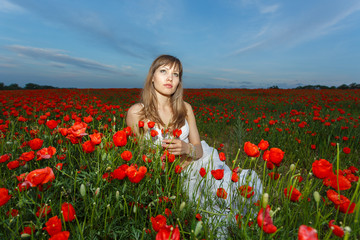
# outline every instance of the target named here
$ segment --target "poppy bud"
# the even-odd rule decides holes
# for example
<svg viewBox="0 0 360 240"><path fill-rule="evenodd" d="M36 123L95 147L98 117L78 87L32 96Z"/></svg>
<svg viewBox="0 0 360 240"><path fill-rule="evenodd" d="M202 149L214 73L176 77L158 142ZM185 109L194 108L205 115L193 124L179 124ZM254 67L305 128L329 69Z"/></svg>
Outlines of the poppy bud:
<svg viewBox="0 0 360 240"><path fill-rule="evenodd" d="M86 188L84 184L81 184L80 189L80 193L82 197L85 197L86 193Z"/></svg>
<svg viewBox="0 0 360 240"><path fill-rule="evenodd" d="M133 213L136 214L137 210L136 204L135 206L134 204Z"/></svg>
<svg viewBox="0 0 360 240"><path fill-rule="evenodd" d="M296 167L295 164L291 164L290 167L290 171L294 171Z"/></svg>
<svg viewBox="0 0 360 240"><path fill-rule="evenodd" d="M315 191L313 194L315 200L318 204L320 201L320 195L318 191Z"/></svg>
<svg viewBox="0 0 360 240"><path fill-rule="evenodd" d="M202 226L203 222L201 221L199 221L196 226L195 229L195 236L199 234L202 229Z"/></svg>
<svg viewBox="0 0 360 240"><path fill-rule="evenodd" d="M30 234L24 233L22 235L21 233L21 238L27 238L31 236Z"/></svg>
<svg viewBox="0 0 360 240"><path fill-rule="evenodd" d="M118 195L120 194L119 191L116 191L116 200L118 201L120 196Z"/></svg>
<svg viewBox="0 0 360 240"><path fill-rule="evenodd" d="M269 194L268 193L264 193L263 195L262 202L262 207L265 208L266 208L267 204L268 206Z"/></svg>
<svg viewBox="0 0 360 240"><path fill-rule="evenodd" d="M182 211L186 205L185 201L184 203L183 201L180 205L180 209L179 207L180 211Z"/></svg>
<svg viewBox="0 0 360 240"><path fill-rule="evenodd" d="M95 191L95 196L98 196L100 192L100 188L98 187Z"/></svg>

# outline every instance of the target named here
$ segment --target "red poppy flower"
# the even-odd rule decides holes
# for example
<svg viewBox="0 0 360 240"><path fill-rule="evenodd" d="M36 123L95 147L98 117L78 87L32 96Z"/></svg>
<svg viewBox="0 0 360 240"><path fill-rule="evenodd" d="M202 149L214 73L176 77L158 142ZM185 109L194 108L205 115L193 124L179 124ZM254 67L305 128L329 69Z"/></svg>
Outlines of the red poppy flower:
<svg viewBox="0 0 360 240"><path fill-rule="evenodd" d="M99 133L94 133L90 135L89 135L91 142L93 145L97 145L101 143L101 134Z"/></svg>
<svg viewBox="0 0 360 240"><path fill-rule="evenodd" d="M51 211L51 207L47 205L40 207L38 207L37 213L36 211L36 216L42 218L48 215Z"/></svg>
<svg viewBox="0 0 360 240"><path fill-rule="evenodd" d="M144 126L144 122L140 120L138 123L138 127L141 128L145 127Z"/></svg>
<svg viewBox="0 0 360 240"><path fill-rule="evenodd" d="M352 174L356 173L358 170L359 169L355 167L355 166L351 166L347 168L352 172L350 173L354 173Z"/></svg>
<svg viewBox="0 0 360 240"><path fill-rule="evenodd" d="M253 188L251 186L243 185L239 187L240 194L244 197L249 198L253 196L254 194Z"/></svg>
<svg viewBox="0 0 360 240"><path fill-rule="evenodd" d="M10 155L9 154L5 154L1 156L0 157L0 163L3 163L9 160L10 159Z"/></svg>
<svg viewBox="0 0 360 240"><path fill-rule="evenodd" d="M20 166L20 162L16 160L12 161L11 161L7 163L7 166L9 170L12 170L18 168Z"/></svg>
<svg viewBox="0 0 360 240"><path fill-rule="evenodd" d="M351 188L351 183L347 178L342 175L337 175L333 174L330 178L331 184L330 182L331 187L337 190L346 190Z"/></svg>
<svg viewBox="0 0 360 240"><path fill-rule="evenodd" d="M113 171L112 176L114 179L118 179L121 180L125 178L126 176L126 170L129 166L125 164L122 165Z"/></svg>
<svg viewBox="0 0 360 240"><path fill-rule="evenodd" d="M333 173L333 165L326 160L325 159L321 159L319 160L315 160L312 165L312 170L314 175L318 178L323 179L328 177L332 175Z"/></svg>
<svg viewBox="0 0 360 240"><path fill-rule="evenodd" d="M276 180L281 176L279 175L281 174L272 172L267 174L269 175L271 179Z"/></svg>
<svg viewBox="0 0 360 240"><path fill-rule="evenodd" d="M269 142L262 139L258 145L259 148L264 151L269 147Z"/></svg>
<svg viewBox="0 0 360 240"><path fill-rule="evenodd" d="M244 150L246 154L250 157L258 157L260 155L259 148L257 145L253 144L250 142L245 142L244 146Z"/></svg>
<svg viewBox="0 0 360 240"><path fill-rule="evenodd" d="M47 168L33 170L33 171L28 174L25 179L25 181L31 182L30 183L32 187L37 186L41 184L44 184L55 179L55 176L52 169L49 167L45 167Z"/></svg>
<svg viewBox="0 0 360 240"><path fill-rule="evenodd" d="M151 121L150 121L147 123L149 128L153 128L155 126L155 122Z"/></svg>
<svg viewBox="0 0 360 240"><path fill-rule="evenodd" d="M337 225L332 224L336 221L335 220L331 220L329 223L329 227L332 231L332 233L338 237L342 238L344 236L344 232L343 228Z"/></svg>
<svg viewBox="0 0 360 240"><path fill-rule="evenodd" d="M305 225L301 225L299 228L298 235L298 240L318 240L318 238L317 231L313 228Z"/></svg>
<svg viewBox="0 0 360 240"><path fill-rule="evenodd" d="M50 129L55 129L57 127L58 123L56 120L50 120L46 122L47 127Z"/></svg>
<svg viewBox="0 0 360 240"><path fill-rule="evenodd" d="M131 151L125 150L125 151L121 153L121 158L125 161L129 161L131 160L133 155L132 155Z"/></svg>
<svg viewBox="0 0 360 240"><path fill-rule="evenodd" d="M351 182L357 182L359 179L359 177L354 175L355 174L349 173L351 174L347 174L345 177Z"/></svg>
<svg viewBox="0 0 360 240"><path fill-rule="evenodd" d="M8 194L9 190L5 188L0 188L0 207L4 205L9 201L12 196L13 195L10 195Z"/></svg>
<svg viewBox="0 0 360 240"><path fill-rule="evenodd" d="M154 231L159 232L160 229L166 225L166 217L162 215L158 215L155 217L151 217L151 220L152 226L154 230Z"/></svg>
<svg viewBox="0 0 360 240"><path fill-rule="evenodd" d="M201 168L199 172L202 178L203 177L206 175L206 171L205 168Z"/></svg>
<svg viewBox="0 0 360 240"><path fill-rule="evenodd" d="M173 131L173 135L175 138L179 138L181 136L182 132L182 130L180 129L174 129Z"/></svg>
<svg viewBox="0 0 360 240"><path fill-rule="evenodd" d="M134 166L131 166L125 170L126 174L131 182L135 183L139 183L144 177L147 171L147 168L143 166L140 167L138 171Z"/></svg>
<svg viewBox="0 0 360 240"><path fill-rule="evenodd" d="M179 165L176 165L175 168L175 173L179 174L180 172L181 174L182 169L183 168Z"/></svg>
<svg viewBox="0 0 360 240"><path fill-rule="evenodd" d="M15 216L19 215L19 211L16 209L12 209L6 212L6 216L8 217L12 216L10 217L17 217Z"/></svg>
<svg viewBox="0 0 360 240"><path fill-rule="evenodd" d="M175 227L166 225L160 229L156 236L156 240L180 240L180 232L178 226Z"/></svg>
<svg viewBox="0 0 360 240"><path fill-rule="evenodd" d="M36 150L40 149L41 148L43 144L43 140L39 139L40 138L37 138L33 139L28 142L31 149L35 151Z"/></svg>
<svg viewBox="0 0 360 240"><path fill-rule="evenodd" d="M312 144L311 147L312 150L315 150L316 149L316 145L314 144Z"/></svg>
<svg viewBox="0 0 360 240"><path fill-rule="evenodd" d="M70 236L70 232L68 231L63 231L58 233L57 233L50 238L49 240L68 240L69 236Z"/></svg>
<svg viewBox="0 0 360 240"><path fill-rule="evenodd" d="M268 161L269 159L270 154L270 150L265 150L262 156L262 157L264 161Z"/></svg>
<svg viewBox="0 0 360 240"><path fill-rule="evenodd" d="M76 213L74 208L71 203L68 203L66 202L62 204L61 209L65 222L70 222L74 220L75 218Z"/></svg>
<svg viewBox="0 0 360 240"><path fill-rule="evenodd" d="M152 137L156 137L158 134L159 133L155 130L151 130L150 133L150 134Z"/></svg>
<svg viewBox="0 0 360 240"><path fill-rule="evenodd" d="M294 202L299 201L299 200L301 196L302 195L300 191L292 186L290 186L289 191L286 187L284 190L284 193L287 198L289 198L288 195L289 197L290 195L290 200Z"/></svg>
<svg viewBox="0 0 360 240"><path fill-rule="evenodd" d="M44 224L47 226L42 229L45 230L46 230L50 236L52 236L62 231L62 229L61 220L56 216L55 216L51 218Z"/></svg>
<svg viewBox="0 0 360 240"><path fill-rule="evenodd" d="M86 135L85 130L86 132L87 124L83 122L75 122L74 125L69 128L68 127L68 131L67 138L73 137L77 138L81 138L82 136Z"/></svg>
<svg viewBox="0 0 360 240"><path fill-rule="evenodd" d="M226 199L227 197L227 193L224 188L218 188L217 191L217 196L220 198Z"/></svg>
<svg viewBox="0 0 360 240"><path fill-rule="evenodd" d="M232 175L231 180L234 182L238 182L239 178L238 174L235 172L233 172Z"/></svg>
<svg viewBox="0 0 360 240"><path fill-rule="evenodd" d="M198 212L196 215L197 216L195 216L198 221L201 221L202 217Z"/></svg>
<svg viewBox="0 0 360 240"><path fill-rule="evenodd" d="M277 148L271 148L270 150L269 157L269 161L276 165L277 166L279 166L284 157L284 153L285 154L281 149Z"/></svg>
<svg viewBox="0 0 360 240"><path fill-rule="evenodd" d="M343 151L345 154L349 154L351 151L352 150L348 147L344 147L343 150Z"/></svg>
<svg viewBox="0 0 360 240"><path fill-rule="evenodd" d="M30 227L29 226L25 226L22 232L20 233L21 235L25 234L32 235L35 231L35 227L34 226Z"/></svg>
<svg viewBox="0 0 360 240"><path fill-rule="evenodd" d="M225 161L226 159L225 153L221 152L219 153L219 157L221 161Z"/></svg>
<svg viewBox="0 0 360 240"><path fill-rule="evenodd" d="M211 173L213 177L217 180L221 180L224 176L224 169L219 169L215 170L211 170Z"/></svg>
<svg viewBox="0 0 360 240"><path fill-rule="evenodd" d="M95 145L92 144L91 140L89 140L87 141L82 144L82 148L85 153L91 153L95 151Z"/></svg>
<svg viewBox="0 0 360 240"><path fill-rule="evenodd" d="M88 116L83 118L83 119L85 123L89 123L93 121L93 119L91 115Z"/></svg>
<svg viewBox="0 0 360 240"><path fill-rule="evenodd" d="M56 148L55 148L51 146L47 147L49 148L44 148L38 151L37 152L37 158L36 160L38 161L44 159L50 159L56 152Z"/></svg>
<svg viewBox="0 0 360 240"><path fill-rule="evenodd" d="M264 208L261 208L258 214L257 219L257 223L260 228L266 233L272 233L276 232L277 228L277 227L273 225L273 223L272 219L270 215L270 211L271 209L269 205L267 205L264 212Z"/></svg>
<svg viewBox="0 0 360 240"><path fill-rule="evenodd" d="M120 147L125 146L127 143L127 139L126 132L122 130L117 132L116 132L113 137L113 141L115 145L115 146Z"/></svg>
<svg viewBox="0 0 360 240"><path fill-rule="evenodd" d="M34 160L35 155L34 151L28 151L30 152L26 152L22 153L22 154L19 158L19 160L22 160L27 162L32 160L33 158Z"/></svg>

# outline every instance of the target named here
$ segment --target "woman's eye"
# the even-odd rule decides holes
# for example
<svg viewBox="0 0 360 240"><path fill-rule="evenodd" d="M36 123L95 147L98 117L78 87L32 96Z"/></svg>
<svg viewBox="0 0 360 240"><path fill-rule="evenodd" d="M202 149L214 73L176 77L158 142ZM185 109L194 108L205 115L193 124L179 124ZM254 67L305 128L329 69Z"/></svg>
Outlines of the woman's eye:
<svg viewBox="0 0 360 240"><path fill-rule="evenodd" d="M162 69L161 68L160 73L166 73L166 70Z"/></svg>
<svg viewBox="0 0 360 240"><path fill-rule="evenodd" d="M176 77L179 77L179 74L177 73L172 74Z"/></svg>

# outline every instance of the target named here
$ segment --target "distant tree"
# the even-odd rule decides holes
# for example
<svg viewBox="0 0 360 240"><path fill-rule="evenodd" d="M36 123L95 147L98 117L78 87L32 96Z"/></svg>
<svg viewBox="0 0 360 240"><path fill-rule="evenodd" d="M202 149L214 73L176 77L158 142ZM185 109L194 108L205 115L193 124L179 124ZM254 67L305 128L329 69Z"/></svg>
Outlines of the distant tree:
<svg viewBox="0 0 360 240"><path fill-rule="evenodd" d="M32 83L28 83L25 85L25 89L39 89L42 87L40 85Z"/></svg>
<svg viewBox="0 0 360 240"><path fill-rule="evenodd" d="M22 89L18 84L14 83L12 84L11 84L7 87L5 87L9 90L17 90Z"/></svg>
<svg viewBox="0 0 360 240"><path fill-rule="evenodd" d="M272 85L274 86L269 87L269 89L278 89L280 88L276 85Z"/></svg>
<svg viewBox="0 0 360 240"><path fill-rule="evenodd" d="M349 86L350 89L360 89L360 84L355 83L351 83Z"/></svg>
<svg viewBox="0 0 360 240"><path fill-rule="evenodd" d="M343 84L339 86L338 85L337 89L349 89L349 86L345 84Z"/></svg>
<svg viewBox="0 0 360 240"><path fill-rule="evenodd" d="M5 85L2 81L0 84L0 90L3 90L5 87Z"/></svg>

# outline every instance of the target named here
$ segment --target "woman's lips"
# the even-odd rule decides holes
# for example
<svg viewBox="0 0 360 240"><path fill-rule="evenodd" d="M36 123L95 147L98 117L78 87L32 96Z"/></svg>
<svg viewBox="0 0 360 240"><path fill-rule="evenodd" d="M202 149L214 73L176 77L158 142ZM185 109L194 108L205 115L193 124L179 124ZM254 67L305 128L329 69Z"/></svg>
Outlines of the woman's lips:
<svg viewBox="0 0 360 240"><path fill-rule="evenodd" d="M172 88L172 85L170 84L165 84L164 86L167 88Z"/></svg>

